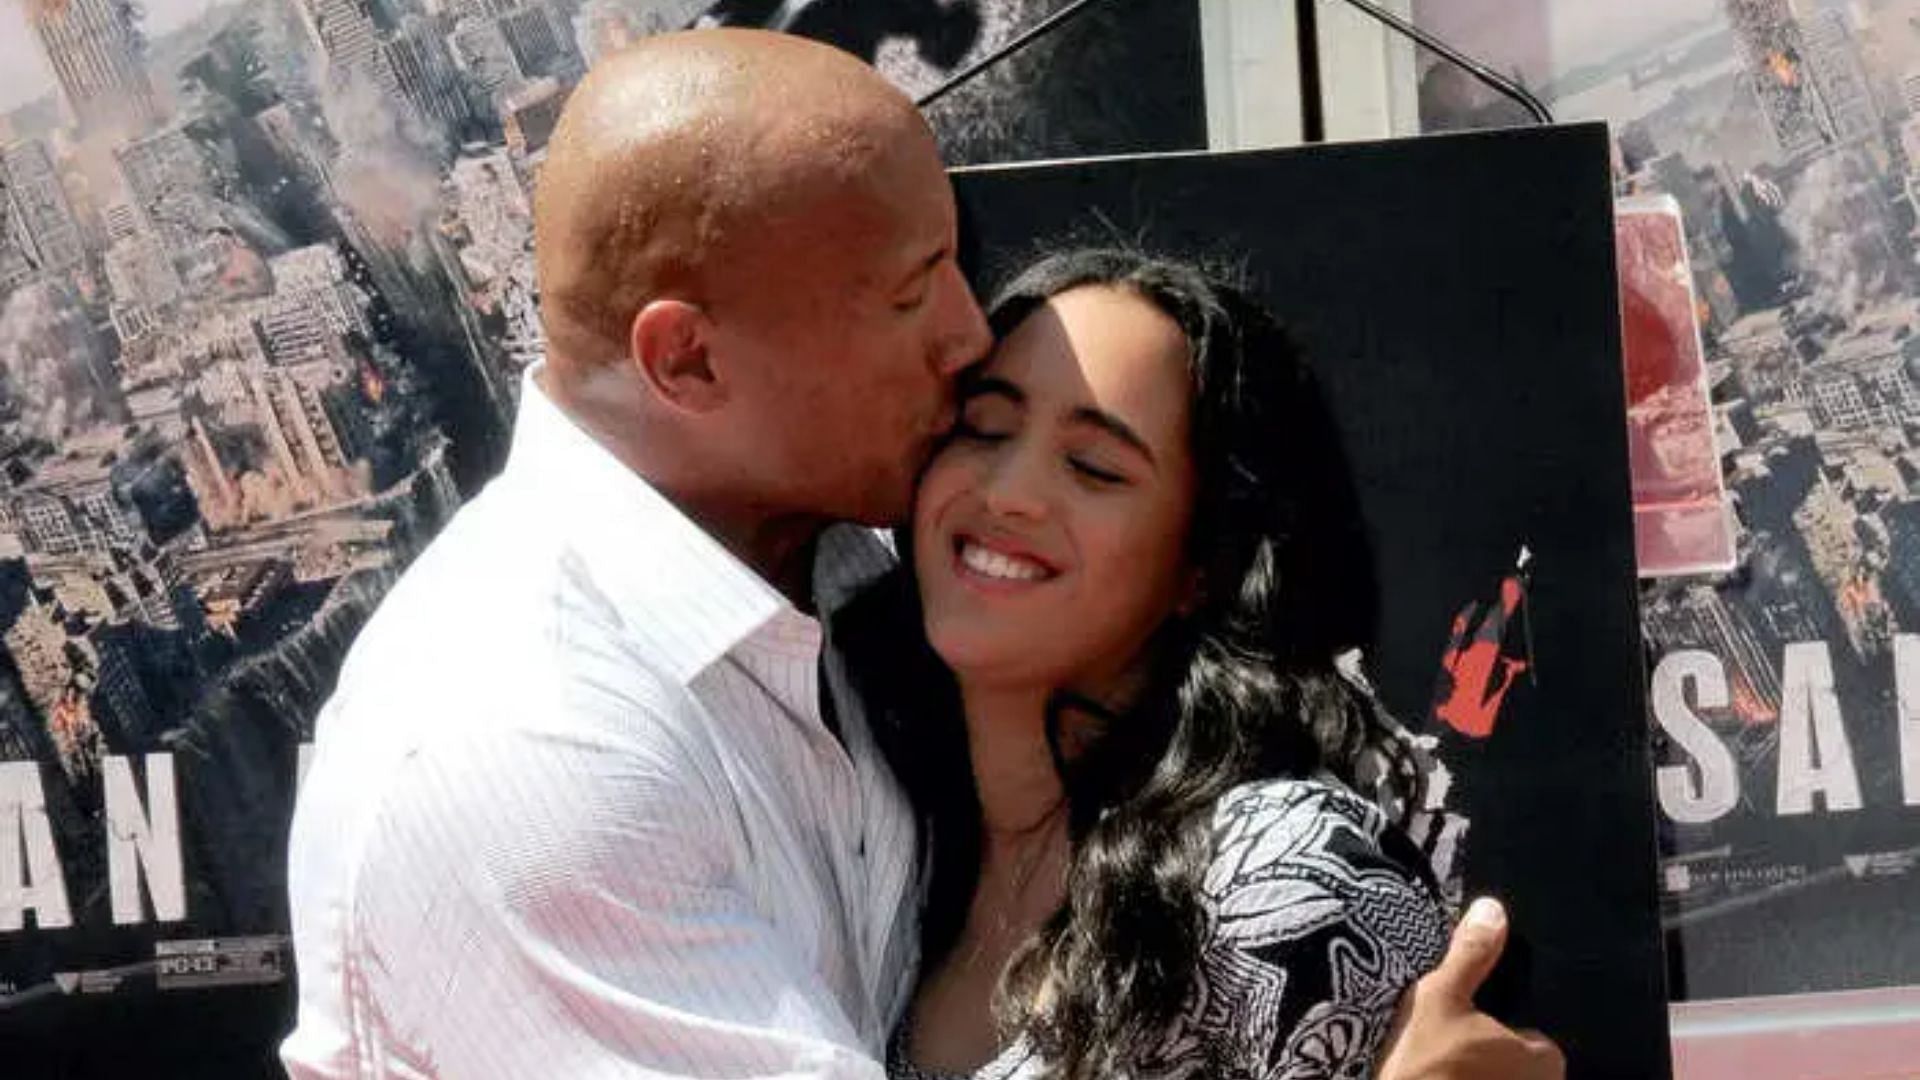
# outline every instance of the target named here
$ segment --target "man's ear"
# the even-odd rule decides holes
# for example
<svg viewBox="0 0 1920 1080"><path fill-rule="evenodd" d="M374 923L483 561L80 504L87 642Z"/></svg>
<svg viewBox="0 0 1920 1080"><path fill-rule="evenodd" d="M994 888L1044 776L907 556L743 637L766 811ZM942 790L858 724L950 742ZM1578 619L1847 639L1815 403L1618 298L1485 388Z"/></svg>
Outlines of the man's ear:
<svg viewBox="0 0 1920 1080"><path fill-rule="evenodd" d="M649 302L636 313L630 329L630 360L656 400L674 409L694 413L708 413L718 408L726 399L728 391L710 357L711 324L701 307L681 300L663 299Z"/></svg>

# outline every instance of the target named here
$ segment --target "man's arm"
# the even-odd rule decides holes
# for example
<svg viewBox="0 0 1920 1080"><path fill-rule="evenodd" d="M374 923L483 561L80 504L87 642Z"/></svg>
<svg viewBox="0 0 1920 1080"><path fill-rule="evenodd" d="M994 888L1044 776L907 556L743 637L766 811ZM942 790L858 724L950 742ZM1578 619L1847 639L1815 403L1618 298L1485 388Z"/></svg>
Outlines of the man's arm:
<svg viewBox="0 0 1920 1080"><path fill-rule="evenodd" d="M1377 1080L1565 1080L1566 1062L1560 1050L1540 1032L1512 1030L1477 1009L1472 998L1493 970L1505 944L1507 925L1504 911L1497 902L1484 897L1473 904L1455 931L1445 960L1403 997L1378 1068Z"/></svg>
<svg viewBox="0 0 1920 1080"><path fill-rule="evenodd" d="M815 970L743 892L735 863L741 847L730 829L730 805L712 785L711 764L681 751L662 721L628 710L581 728L570 719L563 732L526 726L448 734L416 754L385 799L354 888L346 951L356 1039L371 1060L362 1073L459 1077L881 1077L834 996Z"/></svg>

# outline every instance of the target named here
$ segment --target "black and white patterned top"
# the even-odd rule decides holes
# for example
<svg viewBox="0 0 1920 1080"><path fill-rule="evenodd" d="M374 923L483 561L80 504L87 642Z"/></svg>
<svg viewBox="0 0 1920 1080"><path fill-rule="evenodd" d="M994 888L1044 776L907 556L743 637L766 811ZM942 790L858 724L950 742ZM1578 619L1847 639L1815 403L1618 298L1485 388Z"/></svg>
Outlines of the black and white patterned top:
<svg viewBox="0 0 1920 1080"><path fill-rule="evenodd" d="M1214 816L1214 856L1202 890L1213 925L1198 960L1198 979L1188 1007L1148 1060L1140 1062L1133 1080L1182 1080L1203 1077L1231 1080L1357 1080L1368 1077L1403 990L1441 961L1451 924L1414 847L1374 805L1329 782L1283 780L1238 787L1220 802ZM975 1075L972 1080L1019 1080L1039 1074L1041 1061L1019 1040ZM887 1069L892 1080L965 1080L920 1069L907 1060L905 1025L892 1041Z"/></svg>

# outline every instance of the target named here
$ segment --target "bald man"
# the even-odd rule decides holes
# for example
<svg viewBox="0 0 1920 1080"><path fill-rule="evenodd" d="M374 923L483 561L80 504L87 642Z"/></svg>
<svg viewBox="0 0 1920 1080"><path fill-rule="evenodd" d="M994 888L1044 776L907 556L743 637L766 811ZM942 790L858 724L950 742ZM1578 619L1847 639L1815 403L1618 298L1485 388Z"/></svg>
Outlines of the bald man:
<svg viewBox="0 0 1920 1080"><path fill-rule="evenodd" d="M930 132L908 102L861 62L799 39L740 30L662 37L600 62L571 98L551 144L536 198L536 246L548 355L528 372L507 467L408 570L355 643L322 716L294 820L289 863L300 1016L282 1054L294 1077L881 1077L878 1058L916 974L918 853L907 803L877 751L821 620L892 561L868 529L905 519L916 472L951 421L953 376L984 353L989 333L955 263L955 208ZM1471 948L1411 996L1385 1077L1511 1076L1527 1045L1470 1006L1496 946Z"/></svg>
<svg viewBox="0 0 1920 1080"><path fill-rule="evenodd" d="M572 96L552 141L535 200L537 265L548 354L528 372L507 466L410 568L357 640L322 716L292 828L289 871L301 1012L282 1054L295 1076L869 1076L914 972L917 855L910 811L851 700L823 710L841 679L819 621L891 558L867 529L905 519L917 470L951 421L953 376L985 351L990 335L955 262L956 211L932 135L909 101L852 56L800 39L743 30L660 37L598 64Z"/></svg>

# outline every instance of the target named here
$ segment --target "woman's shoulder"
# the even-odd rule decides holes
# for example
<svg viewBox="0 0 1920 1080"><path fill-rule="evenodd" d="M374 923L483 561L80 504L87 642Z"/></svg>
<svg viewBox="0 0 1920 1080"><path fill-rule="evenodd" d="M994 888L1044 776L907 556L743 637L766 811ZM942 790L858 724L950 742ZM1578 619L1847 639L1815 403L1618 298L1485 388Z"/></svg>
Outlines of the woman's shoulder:
<svg viewBox="0 0 1920 1080"><path fill-rule="evenodd" d="M1450 922L1422 853L1378 806L1336 782L1276 778L1235 787L1216 804L1213 819L1213 852L1204 881L1203 894L1215 917L1217 936L1231 944L1320 934L1338 925L1359 929L1399 953L1416 968L1430 967L1443 954Z"/></svg>
<svg viewBox="0 0 1920 1080"><path fill-rule="evenodd" d="M1272 780L1238 787L1219 800L1213 818L1214 850L1202 890L1210 925L1198 972L1198 991L1175 1046L1217 1046L1227 1059L1210 1072L1326 1078L1367 1076L1404 991L1440 962L1450 927L1446 912L1421 869L1422 856L1379 808L1338 784L1309 780Z"/></svg>
<svg viewBox="0 0 1920 1080"><path fill-rule="evenodd" d="M1231 789L1216 802L1214 817L1216 831L1234 826L1251 827L1274 821L1317 819L1331 815L1377 833L1389 825L1386 816L1378 806L1337 781L1317 779L1271 778L1245 783Z"/></svg>
<svg viewBox="0 0 1920 1080"><path fill-rule="evenodd" d="M1280 778L1257 781L1234 787L1216 802L1213 815L1214 871L1237 875L1265 870L1277 872L1288 858L1306 855L1350 864L1356 872L1386 859L1384 869L1396 869L1422 879L1419 864L1401 865L1420 857L1409 842L1399 851L1403 837L1379 806L1333 780Z"/></svg>

